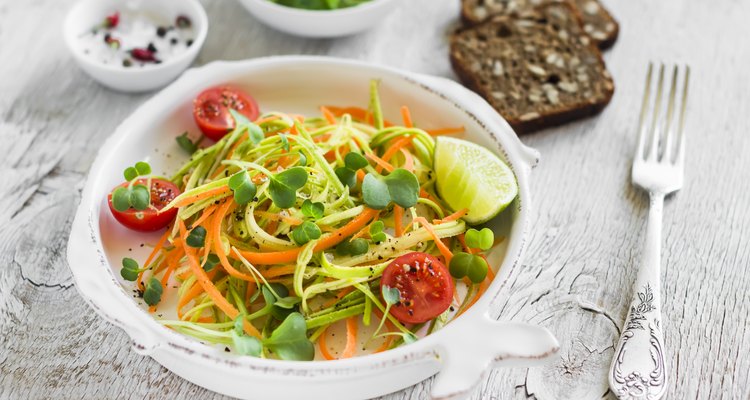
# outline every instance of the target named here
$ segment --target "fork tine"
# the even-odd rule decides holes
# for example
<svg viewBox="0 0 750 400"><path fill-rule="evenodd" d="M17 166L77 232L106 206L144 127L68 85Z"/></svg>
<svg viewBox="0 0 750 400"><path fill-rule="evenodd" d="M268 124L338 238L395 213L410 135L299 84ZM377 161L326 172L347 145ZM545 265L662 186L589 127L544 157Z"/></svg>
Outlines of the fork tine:
<svg viewBox="0 0 750 400"><path fill-rule="evenodd" d="M674 136L676 135L676 130L672 124L672 122L674 111L675 97L678 74L678 67L676 64L673 68L670 88L668 100L667 112L665 122L664 132L666 132L666 141L663 147L661 161L670 163L672 159L672 148L674 140Z"/></svg>
<svg viewBox="0 0 750 400"><path fill-rule="evenodd" d="M644 150L645 146L646 128L645 123L648 106L648 102L650 95L650 90L652 78L653 64L649 63L642 103L639 120L638 129L638 140L636 154L636 158L644 158L645 156Z"/></svg>
<svg viewBox="0 0 750 400"><path fill-rule="evenodd" d="M653 112L650 130L651 140L651 145L648 153L647 160L655 161L657 156L659 146L660 134L660 128L657 124L661 106L663 89L664 71L664 64L661 64L659 70L658 85L654 103Z"/></svg>
<svg viewBox="0 0 750 400"><path fill-rule="evenodd" d="M676 163L681 166L684 164L685 150L685 135L683 129L688 93L688 87L690 75L690 67L686 65L685 68L684 81L680 108L680 112L678 126L678 150Z"/></svg>

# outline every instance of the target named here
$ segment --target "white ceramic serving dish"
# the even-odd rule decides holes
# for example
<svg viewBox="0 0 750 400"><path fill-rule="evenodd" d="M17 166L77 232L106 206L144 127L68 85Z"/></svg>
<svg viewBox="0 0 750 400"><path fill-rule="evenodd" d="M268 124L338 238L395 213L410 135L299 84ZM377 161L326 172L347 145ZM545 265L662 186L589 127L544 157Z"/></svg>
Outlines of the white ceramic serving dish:
<svg viewBox="0 0 750 400"><path fill-rule="evenodd" d="M520 266L530 224L529 172L538 160L537 152L524 146L506 122L480 97L452 81L354 61L319 57L276 57L237 62L216 62L186 72L181 78L145 103L120 125L102 147L90 171L69 239L68 259L78 291L97 313L126 332L132 340L136 352L150 356L170 370L190 381L214 391L240 398L331 400L371 398L404 388L439 373L431 391L434 398L460 398L469 394L491 365L524 366L535 364L557 351L558 343L546 329L521 323L499 322L489 317L490 307L512 269ZM145 258L147 249L139 247L139 243L154 243L156 239L129 231L115 222L107 208L105 197L112 187L120 183L122 169L138 160L149 160L156 173L172 171L185 159L173 138L185 131L196 132L192 116L192 99L203 89L220 84L236 85L254 96L264 110L280 110L310 115L318 113L319 105L367 105L368 83L371 78L379 78L385 116L396 120L402 105L409 105L414 120L426 129L462 125L466 127L465 138L488 147L505 159L516 174L519 186L519 198L494 222L507 239L489 255L500 272L484 296L467 312L444 328L414 343L381 353L335 361L290 362L232 355L165 328L156 321L141 302L133 298L131 287L119 277L120 260L125 256Z"/></svg>
<svg viewBox="0 0 750 400"><path fill-rule="evenodd" d="M353 7L327 11L298 9L280 5L268 0L240 0L246 9L260 21L276 29L293 35L314 38L326 38L352 35L369 29L381 21L398 6L401 0L375 0Z"/></svg>
<svg viewBox="0 0 750 400"><path fill-rule="evenodd" d="M64 39L69 50L81 69L101 84L115 90L125 92L143 92L160 88L172 81L193 63L205 41L208 30L208 17L198 0L161 0L157 1L139 0L79 0L68 13L63 26ZM132 67L126 68L120 65L105 64L96 59L83 53L79 37L89 29L101 23L105 16L132 6L154 15L170 16L185 15L190 18L196 35L191 46L184 52L157 65L151 65L141 68Z"/></svg>

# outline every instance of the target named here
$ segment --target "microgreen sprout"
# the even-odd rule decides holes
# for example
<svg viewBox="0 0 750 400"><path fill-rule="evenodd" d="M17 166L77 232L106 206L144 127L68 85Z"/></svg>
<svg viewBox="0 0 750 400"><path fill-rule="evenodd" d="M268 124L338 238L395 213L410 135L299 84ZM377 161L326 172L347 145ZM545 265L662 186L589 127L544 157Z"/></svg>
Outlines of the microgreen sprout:
<svg viewBox="0 0 750 400"><path fill-rule="evenodd" d="M303 245L309 242L309 241L318 239L321 237L322 233L319 227L315 223L308 221L304 221L303 223L293 229L291 233L292 239L299 245Z"/></svg>
<svg viewBox="0 0 750 400"><path fill-rule="evenodd" d="M237 204L242 205L249 203L256 195L257 191L257 187L251 180L248 171L243 170L231 176L228 183L229 188L234 192L234 199Z"/></svg>
<svg viewBox="0 0 750 400"><path fill-rule="evenodd" d="M387 285L383 285L381 291L383 299L386 304L384 312L377 329L373 334L373 337L377 336L378 332L382 329L391 307L396 304L400 301L401 294L398 288L392 288Z"/></svg>
<svg viewBox="0 0 750 400"><path fill-rule="evenodd" d="M278 290L277 291L278 294L283 297L278 298L271 309L271 314L276 320L280 321L284 321L288 316L290 314L299 310L298 304L300 303L302 299L298 297L294 296L288 296L288 291L283 285L279 285L284 289L283 292Z"/></svg>
<svg viewBox="0 0 750 400"><path fill-rule="evenodd" d="M480 231L472 228L468 230L465 234L465 238L466 244L469 248L478 248L482 250L487 250L491 248L494 243L494 235L493 231L488 228L484 228Z"/></svg>
<svg viewBox="0 0 750 400"><path fill-rule="evenodd" d="M265 137L265 136L261 128L257 125L248 120L245 116L238 112L233 109L229 109L230 112L235 122L235 130L247 130L249 142L255 145L259 144Z"/></svg>
<svg viewBox="0 0 750 400"><path fill-rule="evenodd" d="M343 184L352 188L356 185L356 172L361 169L369 165L369 163L365 157L358 153L354 152L349 152L344 158L344 166L335 169L334 172L341 182Z"/></svg>
<svg viewBox="0 0 750 400"><path fill-rule="evenodd" d="M299 160L298 164L303 167L307 165L307 158L303 152L301 151L298 152L299 156Z"/></svg>
<svg viewBox="0 0 750 400"><path fill-rule="evenodd" d="M364 254L369 250L369 245L366 239L359 238L348 240L343 242L336 247L336 254L342 256L356 256Z"/></svg>
<svg viewBox="0 0 750 400"><path fill-rule="evenodd" d="M456 252L450 262L449 269L452 276L457 279L461 279L467 277L474 283L481 283L486 278L488 271L488 264L483 257L463 252Z"/></svg>
<svg viewBox="0 0 750 400"><path fill-rule="evenodd" d="M362 185L363 200L370 208L377 209L384 209L392 202L404 208L408 208L412 207L416 204L419 197L419 183L415 175L406 169L398 168L385 176L380 176L370 173L366 175Z"/></svg>
<svg viewBox="0 0 750 400"><path fill-rule="evenodd" d="M145 289L143 296L144 301L150 306L153 306L159 303L160 300L163 293L163 288L161 283L157 278L151 277L147 283Z"/></svg>
<svg viewBox="0 0 750 400"><path fill-rule="evenodd" d="M190 232L185 241L187 245L191 247L198 248L204 247L205 243L205 240L207 232L205 228L201 226L197 226Z"/></svg>
<svg viewBox="0 0 750 400"><path fill-rule="evenodd" d="M219 257L215 254L211 253L206 258L203 263L203 269L207 272L211 271L216 265L220 263L220 261Z"/></svg>
<svg viewBox="0 0 750 400"><path fill-rule="evenodd" d="M370 237L373 243L379 243L383 242L387 240L387 236L383 231L384 227L384 223L381 221L375 221L370 225L369 229Z"/></svg>
<svg viewBox="0 0 750 400"><path fill-rule="evenodd" d="M186 131L181 135L180 135L175 138L178 145L182 149L186 152L191 155L197 151L200 140L193 142L188 136L188 132Z"/></svg>
<svg viewBox="0 0 750 400"><path fill-rule="evenodd" d="M151 174L151 168L149 164L141 161L125 169L123 175L128 184L124 186L117 187L112 193L112 205L114 209L120 212L126 211L131 207L138 211L146 210L150 204L150 191L148 186L140 183L136 183L140 177L143 177ZM150 184L150 177L148 183Z"/></svg>
<svg viewBox="0 0 750 400"><path fill-rule="evenodd" d="M281 141L283 150L288 152L290 150L290 146L289 141L286 134L280 133L278 135Z"/></svg>
<svg viewBox="0 0 750 400"><path fill-rule="evenodd" d="M297 166L283 171L270 177L269 193L274 205L282 209L286 209L294 206L296 199L296 192L307 183L308 175L304 168Z"/></svg>
<svg viewBox="0 0 750 400"><path fill-rule="evenodd" d="M135 281L140 273L144 270L139 268L138 262L131 258L126 257L122 259L122 268L120 272L124 280L131 281Z"/></svg>
<svg viewBox="0 0 750 400"><path fill-rule="evenodd" d="M322 218L324 214L325 208L324 204L320 202L313 202L307 198L303 203L301 207L301 211L305 217L310 218L315 220Z"/></svg>
<svg viewBox="0 0 750 400"><path fill-rule="evenodd" d="M306 333L307 329L305 319L299 312L291 312L284 320L271 334L267 339L263 340L263 345L271 350L283 360L306 361L313 360L315 353L315 349L313 344L308 338Z"/></svg>
<svg viewBox="0 0 750 400"><path fill-rule="evenodd" d="M234 325L234 329L232 329L231 334L234 350L241 355L246 355L255 357L259 357L262 351L262 345L260 340L254 337L246 335L244 332L243 326L245 321L245 314L240 314L235 320Z"/></svg>

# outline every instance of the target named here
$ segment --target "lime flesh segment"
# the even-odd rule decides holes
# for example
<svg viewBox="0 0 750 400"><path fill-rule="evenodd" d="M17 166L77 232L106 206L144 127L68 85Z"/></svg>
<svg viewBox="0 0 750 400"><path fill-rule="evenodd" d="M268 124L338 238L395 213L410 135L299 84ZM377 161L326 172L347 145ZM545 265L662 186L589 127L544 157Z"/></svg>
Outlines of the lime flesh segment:
<svg viewBox="0 0 750 400"><path fill-rule="evenodd" d="M493 218L503 210L514 200L518 193L518 188L515 176L509 167L497 156L489 150L481 146L464 140L447 137L438 137L436 142L434 167L437 181L437 191L441 198L455 211L465 208L469 210L463 219L468 223L474 225L483 223Z"/></svg>

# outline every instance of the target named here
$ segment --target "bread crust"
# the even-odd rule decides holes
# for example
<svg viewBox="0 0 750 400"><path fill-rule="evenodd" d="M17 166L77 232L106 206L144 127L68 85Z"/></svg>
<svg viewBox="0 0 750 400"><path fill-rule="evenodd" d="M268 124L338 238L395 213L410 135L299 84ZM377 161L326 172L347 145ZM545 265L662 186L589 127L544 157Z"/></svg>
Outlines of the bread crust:
<svg viewBox="0 0 750 400"><path fill-rule="evenodd" d="M571 6L573 10L579 17L582 22L582 27L586 26L584 21L588 21L585 12L582 8L586 2L593 1L598 5L596 13L591 14L593 22L593 15L597 14L604 22L605 26L611 24L613 29L602 36L596 33L590 35L600 49L604 50L610 48L616 41L619 35L619 24L603 4L598 0L540 0L538 4L534 4L534 0L516 0L523 4L522 10L513 12L496 15L490 12L485 16L480 16L476 14L477 0L461 0L461 20L465 26L473 26L483 23L496 16L505 16L509 15L518 16L523 16L538 6L547 4L564 2Z"/></svg>

